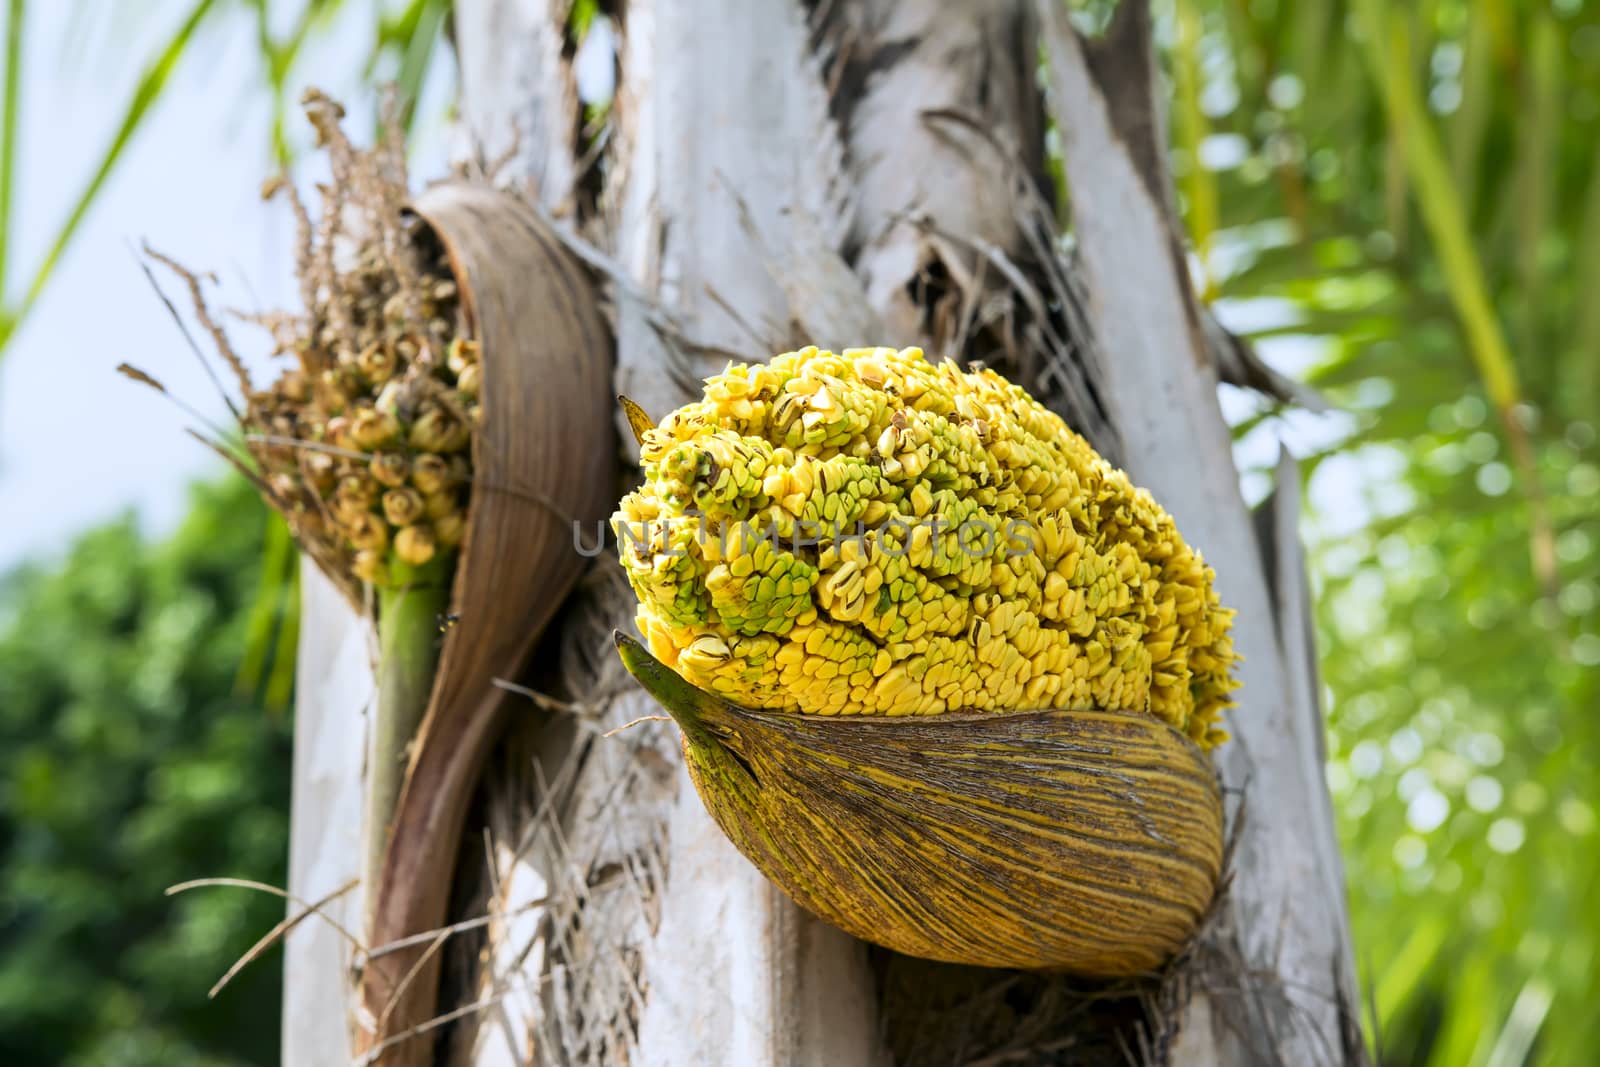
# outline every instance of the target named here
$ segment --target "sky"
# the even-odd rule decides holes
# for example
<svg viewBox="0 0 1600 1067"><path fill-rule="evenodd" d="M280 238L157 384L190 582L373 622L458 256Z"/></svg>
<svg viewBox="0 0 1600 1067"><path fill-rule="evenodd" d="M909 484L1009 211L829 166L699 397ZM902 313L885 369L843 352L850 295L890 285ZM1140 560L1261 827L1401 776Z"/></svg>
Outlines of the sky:
<svg viewBox="0 0 1600 1067"><path fill-rule="evenodd" d="M47 561L63 552L76 532L132 508L152 534L171 528L185 510L187 485L221 470L221 462L184 431L194 420L161 396L116 374L118 363L134 363L217 424L228 421L224 403L140 269L136 249L146 241L197 271L215 271L221 284L210 289L214 308L264 309L295 306L291 220L283 204L262 205L257 189L273 169L268 140L272 111L258 57L253 17L239 5L207 23L124 156L33 311L0 361L0 573L25 560ZM29 5L25 44L15 238L8 250L8 296L15 301L108 144L142 70L188 13L189 2L154 0L105 8L95 17L74 17L72 4ZM317 34L291 75L291 101L312 83L345 102L352 117L369 114L374 101L361 72L381 0L350 0L337 20ZM446 170L454 70L443 48L422 94L412 145L413 173L432 177ZM1241 467L1271 468L1280 436L1301 453L1349 431L1349 419L1291 412L1265 426L1239 445ZM1323 463L1311 488L1319 510L1352 528L1364 520L1361 464ZM1281 301L1220 302L1221 321L1237 330L1281 325L1295 310ZM1319 356L1316 342L1287 335L1263 345L1263 355L1282 370L1301 373ZM294 174L302 190L324 177L297 112L289 131L304 159ZM269 376L261 339L250 327L236 323L230 332L261 381ZM1224 412L1236 422L1256 409L1248 394L1223 388ZM609 70L609 62L581 63L586 95L603 95L608 87L586 85ZM298 4L272 4L278 33L293 23ZM157 276L183 311L187 294L158 268ZM1245 475L1246 495L1257 499L1268 487L1263 475Z"/></svg>
<svg viewBox="0 0 1600 1067"><path fill-rule="evenodd" d="M63 552L73 533L132 507L154 533L169 528L182 516L189 482L222 469L219 461L183 431L194 421L159 395L116 374L118 363L134 363L218 423L227 420L223 403L141 271L135 250L144 240L196 270L214 270L222 285L211 290L215 306L249 309L293 306L292 223L283 204L262 205L257 190L272 170L269 102L255 47L253 17L240 9L210 22L182 60L33 310L0 360L0 572L25 559L48 559ZM8 297L19 295L113 134L141 72L187 13L188 3L152 2L100 6L97 17L76 19L64 2L27 6L15 236L9 255ZM367 54L375 21L370 2L356 2L321 36L294 71L291 99L313 83L345 102L352 116L368 114L374 98L361 88L360 58ZM436 175L446 168L446 122L454 72L437 64L420 106L412 160L418 173ZM248 325L230 329L264 380L268 364ZM310 158L295 174L303 189L321 176ZM186 294L162 277L176 303L185 306ZM283 22L293 21L292 5L276 4ZM307 144L301 122L290 131Z"/></svg>

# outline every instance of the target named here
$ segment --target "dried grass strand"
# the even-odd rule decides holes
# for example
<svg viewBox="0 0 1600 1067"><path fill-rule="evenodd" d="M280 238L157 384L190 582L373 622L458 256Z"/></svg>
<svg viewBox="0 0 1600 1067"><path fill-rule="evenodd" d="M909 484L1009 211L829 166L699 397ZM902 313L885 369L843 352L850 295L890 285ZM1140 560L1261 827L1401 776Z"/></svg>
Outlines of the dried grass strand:
<svg viewBox="0 0 1600 1067"><path fill-rule="evenodd" d="M218 877L191 880L167 887L163 895L171 896L198 888L215 887L244 888L280 897L302 909L279 922L236 961L208 992L208 998L214 998L233 978L274 944L311 915L318 915L360 951L363 947L360 940L341 923L323 910L328 904L351 891L359 884L359 879L352 879L310 904L283 889L269 884L246 879Z"/></svg>
<svg viewBox="0 0 1600 1067"><path fill-rule="evenodd" d="M438 1015L398 1033L385 1038L356 1061L357 1067L369 1067L379 1061L388 1050L432 1031L451 1022L471 1015L491 1007L512 993L529 986L540 985L550 980L547 974L515 986L509 986L501 991L468 1004Z"/></svg>
<svg viewBox="0 0 1600 1067"><path fill-rule="evenodd" d="M147 241L142 247L145 256L161 264L178 276L188 289L193 303L196 318L212 338L219 354L233 373L244 396L248 398L255 390L243 361L232 346L225 332L211 315L202 292L200 277L169 256L156 250Z"/></svg>
<svg viewBox="0 0 1600 1067"><path fill-rule="evenodd" d="M135 259L154 292L165 307L186 343L236 421L244 425L245 418L223 385L210 361L205 357L172 300L164 291L146 261L135 252Z"/></svg>

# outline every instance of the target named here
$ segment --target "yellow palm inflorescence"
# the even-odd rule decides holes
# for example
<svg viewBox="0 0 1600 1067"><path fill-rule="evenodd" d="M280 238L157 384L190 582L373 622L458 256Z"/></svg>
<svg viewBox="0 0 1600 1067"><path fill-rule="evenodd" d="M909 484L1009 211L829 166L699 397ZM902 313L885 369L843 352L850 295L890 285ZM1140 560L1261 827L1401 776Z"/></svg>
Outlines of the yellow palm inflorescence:
<svg viewBox="0 0 1600 1067"><path fill-rule="evenodd" d="M1028 394L991 370L929 364L919 349L850 349L837 354L808 347L761 364L732 366L706 382L704 396L645 433L640 452L646 483L623 499L612 521L625 569L640 601L638 623L654 654L690 682L747 708L829 715L926 715L946 712L1097 708L1151 713L1208 747L1225 738L1218 721L1232 690L1231 612L1220 606L1210 570L1155 501Z"/></svg>

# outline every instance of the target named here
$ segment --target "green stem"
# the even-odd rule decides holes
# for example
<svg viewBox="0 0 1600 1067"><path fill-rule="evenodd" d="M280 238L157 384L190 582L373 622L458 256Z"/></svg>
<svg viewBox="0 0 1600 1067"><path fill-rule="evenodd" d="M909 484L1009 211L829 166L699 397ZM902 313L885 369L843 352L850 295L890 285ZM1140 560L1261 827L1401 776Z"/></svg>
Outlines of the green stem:
<svg viewBox="0 0 1600 1067"><path fill-rule="evenodd" d="M365 844L365 882L369 907L376 891L392 821L403 784L410 747L427 708L432 691L439 646L439 616L448 606L449 587L446 578L432 574L378 589L379 655L376 712L370 736L368 763Z"/></svg>

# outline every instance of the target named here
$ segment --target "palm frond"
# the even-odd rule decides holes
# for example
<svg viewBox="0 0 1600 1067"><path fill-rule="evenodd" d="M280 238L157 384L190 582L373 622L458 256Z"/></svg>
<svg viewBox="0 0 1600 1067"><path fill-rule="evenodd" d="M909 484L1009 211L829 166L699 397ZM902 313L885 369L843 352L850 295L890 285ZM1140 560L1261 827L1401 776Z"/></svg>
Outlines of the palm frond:
<svg viewBox="0 0 1600 1067"><path fill-rule="evenodd" d="M3 95L0 99L0 305L4 302L11 245L11 226L14 197L17 137L20 111L20 91L25 0L9 0L5 36L5 65ZM9 330L10 314L0 314L8 323L1 330Z"/></svg>
<svg viewBox="0 0 1600 1067"><path fill-rule="evenodd" d="M67 216L58 229L20 302L13 306L0 324L0 358L4 354L7 341L34 306L48 283L63 253L83 222L131 140L143 124L200 26L216 5L216 0L198 0L173 36L144 70L114 135L102 153L93 174L79 193ZM14 106L15 95L8 95L7 108Z"/></svg>

